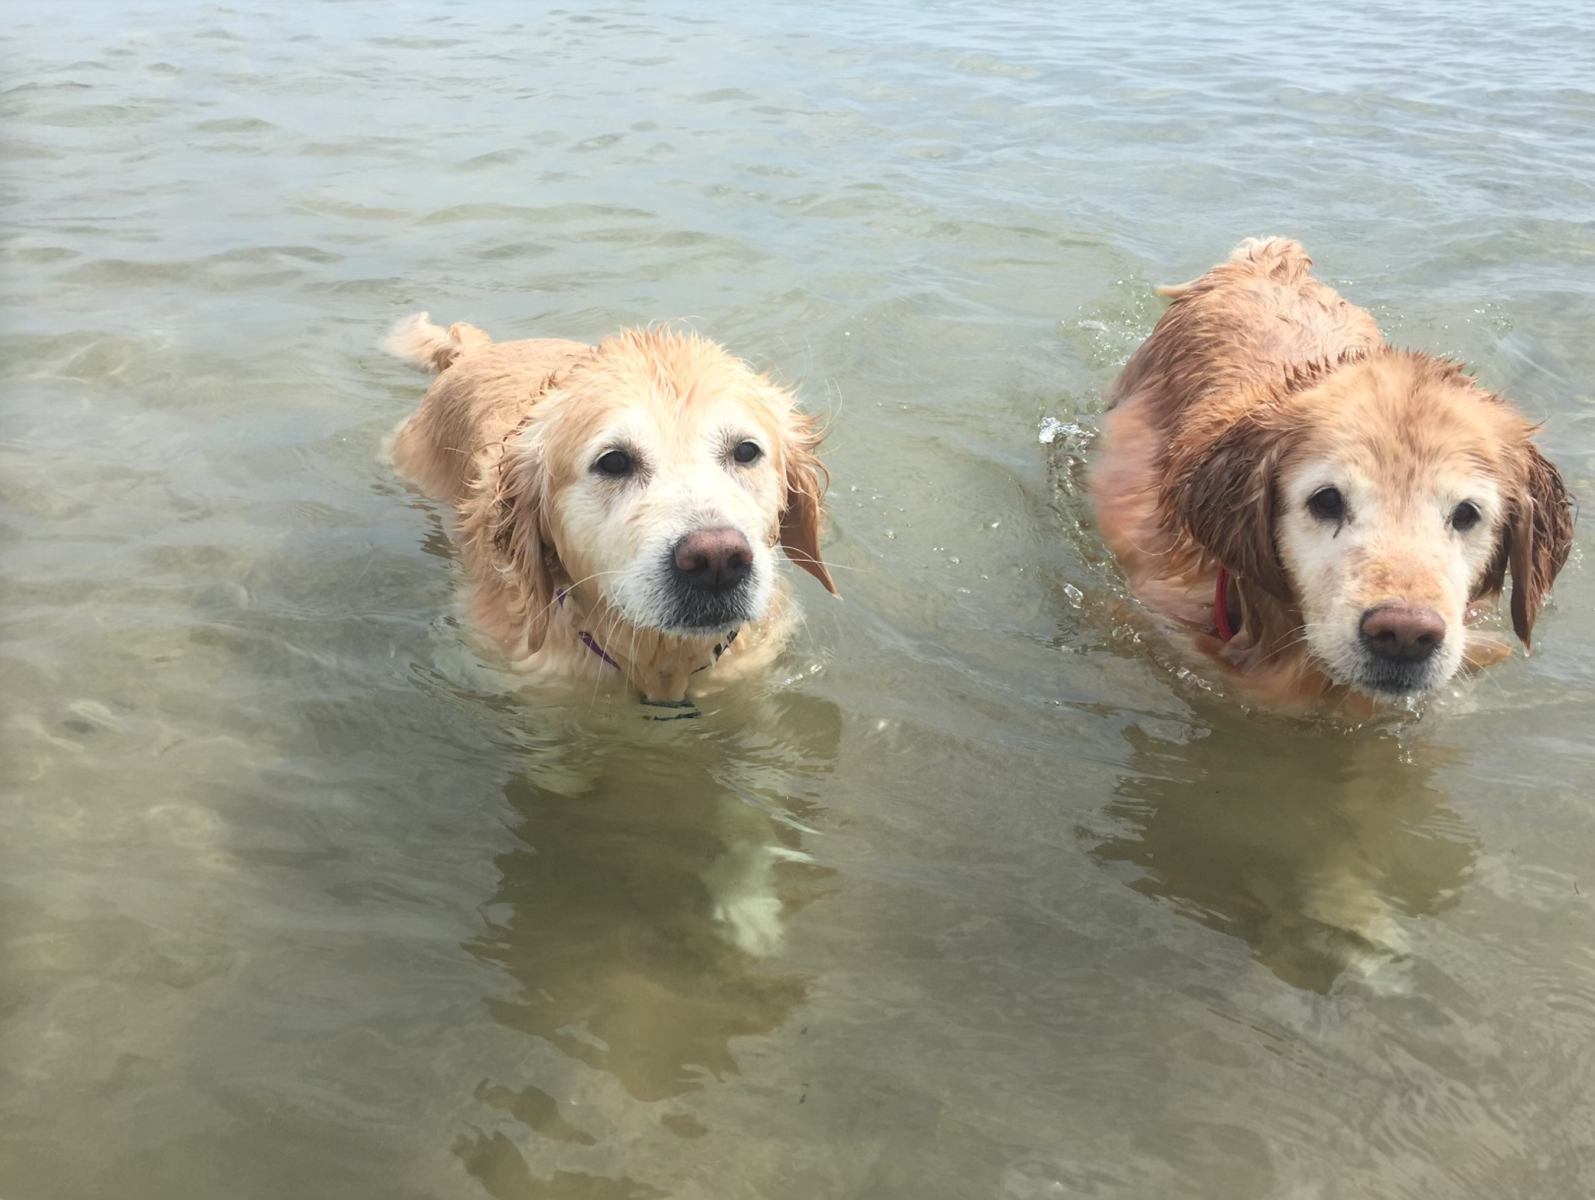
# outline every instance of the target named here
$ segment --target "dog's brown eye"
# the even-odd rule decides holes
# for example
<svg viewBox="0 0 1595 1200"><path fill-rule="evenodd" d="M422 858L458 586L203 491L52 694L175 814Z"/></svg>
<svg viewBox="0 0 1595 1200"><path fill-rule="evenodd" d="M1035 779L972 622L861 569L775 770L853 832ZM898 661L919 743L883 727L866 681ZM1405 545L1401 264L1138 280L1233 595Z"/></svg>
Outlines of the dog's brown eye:
<svg viewBox="0 0 1595 1200"><path fill-rule="evenodd" d="M1465 533L1475 527L1481 518L1480 512L1476 506L1469 502L1462 502L1456 506L1451 515L1450 522L1453 529L1459 532Z"/></svg>
<svg viewBox="0 0 1595 1200"><path fill-rule="evenodd" d="M621 478L631 473L634 465L632 457L625 451L616 449L607 452L598 458L593 465L593 469L599 474L611 478Z"/></svg>
<svg viewBox="0 0 1595 1200"><path fill-rule="evenodd" d="M1344 520L1346 511L1344 499L1337 488L1327 487L1316 491L1307 501L1307 507L1314 517L1325 522L1339 522Z"/></svg>
<svg viewBox="0 0 1595 1200"><path fill-rule="evenodd" d="M733 457L737 463L746 465L755 462L762 454L762 449L758 444L750 440L741 442L734 448Z"/></svg>

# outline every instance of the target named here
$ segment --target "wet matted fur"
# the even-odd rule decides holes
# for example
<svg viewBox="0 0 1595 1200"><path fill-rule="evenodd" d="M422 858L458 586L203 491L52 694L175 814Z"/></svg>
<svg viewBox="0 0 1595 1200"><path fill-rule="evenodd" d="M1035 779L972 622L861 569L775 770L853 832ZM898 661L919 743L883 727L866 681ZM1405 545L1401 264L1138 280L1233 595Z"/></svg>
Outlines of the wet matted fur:
<svg viewBox="0 0 1595 1200"><path fill-rule="evenodd" d="M652 702L680 702L693 689L763 667L779 650L791 620L790 605L772 553L775 545L835 593L818 545L826 476L815 454L822 435L816 419L799 412L794 395L705 338L661 330L627 330L594 346L552 338L496 343L470 324L439 328L422 313L403 322L385 344L397 356L438 375L418 410L399 427L391 447L396 469L427 495L456 508L456 533L471 582L471 618L524 673L557 678L625 677ZM722 596L687 589L671 563L685 536L707 530L733 531L746 541L746 578ZM622 476L607 474L598 464L617 450L631 466Z"/></svg>
<svg viewBox="0 0 1595 1200"><path fill-rule="evenodd" d="M1371 317L1310 274L1311 261L1298 242L1276 238L1243 242L1225 262L1190 283L1160 290L1174 301L1109 390L1102 447L1090 481L1101 532L1141 602L1171 622L1177 638L1215 661L1253 697L1284 708L1330 704L1353 712L1441 685L1461 668L1499 660L1510 652L1507 642L1466 626L1511 581L1513 630L1527 648L1538 611L1571 549L1574 513L1559 474L1530 441L1536 427L1452 363L1388 346ZM1422 659L1394 661L1372 648L1370 617L1383 612L1412 618L1429 639ZM1226 642L1217 633L1215 597L1220 567L1231 577L1225 604L1235 635Z"/></svg>

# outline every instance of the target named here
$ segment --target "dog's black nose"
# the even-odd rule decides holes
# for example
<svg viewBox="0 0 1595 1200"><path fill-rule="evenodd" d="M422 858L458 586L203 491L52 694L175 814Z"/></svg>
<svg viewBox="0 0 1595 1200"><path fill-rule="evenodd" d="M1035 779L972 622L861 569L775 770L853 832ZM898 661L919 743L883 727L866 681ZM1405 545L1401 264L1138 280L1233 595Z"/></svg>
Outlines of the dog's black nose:
<svg viewBox="0 0 1595 1200"><path fill-rule="evenodd" d="M1372 654L1379 658L1393 662L1421 662L1429 658L1443 643L1446 631L1444 620L1433 609L1387 604L1370 608L1364 613L1360 626L1362 640Z"/></svg>
<svg viewBox="0 0 1595 1200"><path fill-rule="evenodd" d="M750 573L753 559L751 547L742 533L728 527L695 531L682 538L673 548L672 559L676 574L693 590L712 593L726 592L740 585Z"/></svg>

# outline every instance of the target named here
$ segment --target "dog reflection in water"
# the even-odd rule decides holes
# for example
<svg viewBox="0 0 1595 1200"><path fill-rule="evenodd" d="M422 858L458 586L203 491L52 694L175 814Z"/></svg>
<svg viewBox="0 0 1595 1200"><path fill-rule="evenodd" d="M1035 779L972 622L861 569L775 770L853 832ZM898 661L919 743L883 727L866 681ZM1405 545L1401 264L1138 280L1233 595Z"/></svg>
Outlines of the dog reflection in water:
<svg viewBox="0 0 1595 1200"><path fill-rule="evenodd" d="M1379 991L1404 991L1408 942L1397 916L1431 915L1451 906L1476 857L1475 839L1431 782L1432 772L1447 761L1444 749L1424 743L1404 747L1389 733L1369 731L1328 739L1319 730L1285 731L1225 715L1207 735L1181 743L1156 740L1137 728L1130 729L1138 773L1123 780L1107 812L1122 829L1090 851L1104 865L1127 864L1140 872L1128 885L1149 896L1174 903L1181 914L1248 942L1254 956L1280 978L1297 987L1327 993L1345 976Z"/></svg>
<svg viewBox="0 0 1595 1200"><path fill-rule="evenodd" d="M484 1081L476 1098L543 1135L518 1147L501 1135L467 1134L456 1150L477 1176L544 1176L577 1160L567 1156L618 1124L636 1126L636 1102L658 1103L739 1073L733 1041L777 1031L806 999L807 978L776 965L784 921L814 895L814 883L829 872L812 864L800 843L813 806L795 799L834 762L840 719L833 705L787 695L767 703L771 720L765 733L751 731L746 721L721 732L708 723L642 726L627 745L609 745L577 762L569 742L551 744L554 770L540 762L504 790L516 820L516 846L497 858L500 884L484 906L490 924L466 949L507 974L513 989L485 998L494 1020L559 1051L525 1077ZM694 1134L689 1111L646 1119L668 1139Z"/></svg>

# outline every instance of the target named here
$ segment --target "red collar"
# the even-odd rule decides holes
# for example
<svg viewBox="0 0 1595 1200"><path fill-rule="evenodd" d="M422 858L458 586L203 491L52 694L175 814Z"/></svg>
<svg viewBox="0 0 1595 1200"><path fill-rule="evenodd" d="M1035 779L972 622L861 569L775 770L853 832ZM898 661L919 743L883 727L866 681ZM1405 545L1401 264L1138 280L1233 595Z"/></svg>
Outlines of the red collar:
<svg viewBox="0 0 1595 1200"><path fill-rule="evenodd" d="M1214 603L1214 618L1217 634L1221 641L1227 642L1233 638L1235 631L1230 621L1227 603L1227 594L1230 577L1226 569L1220 566L1218 570Z"/></svg>

